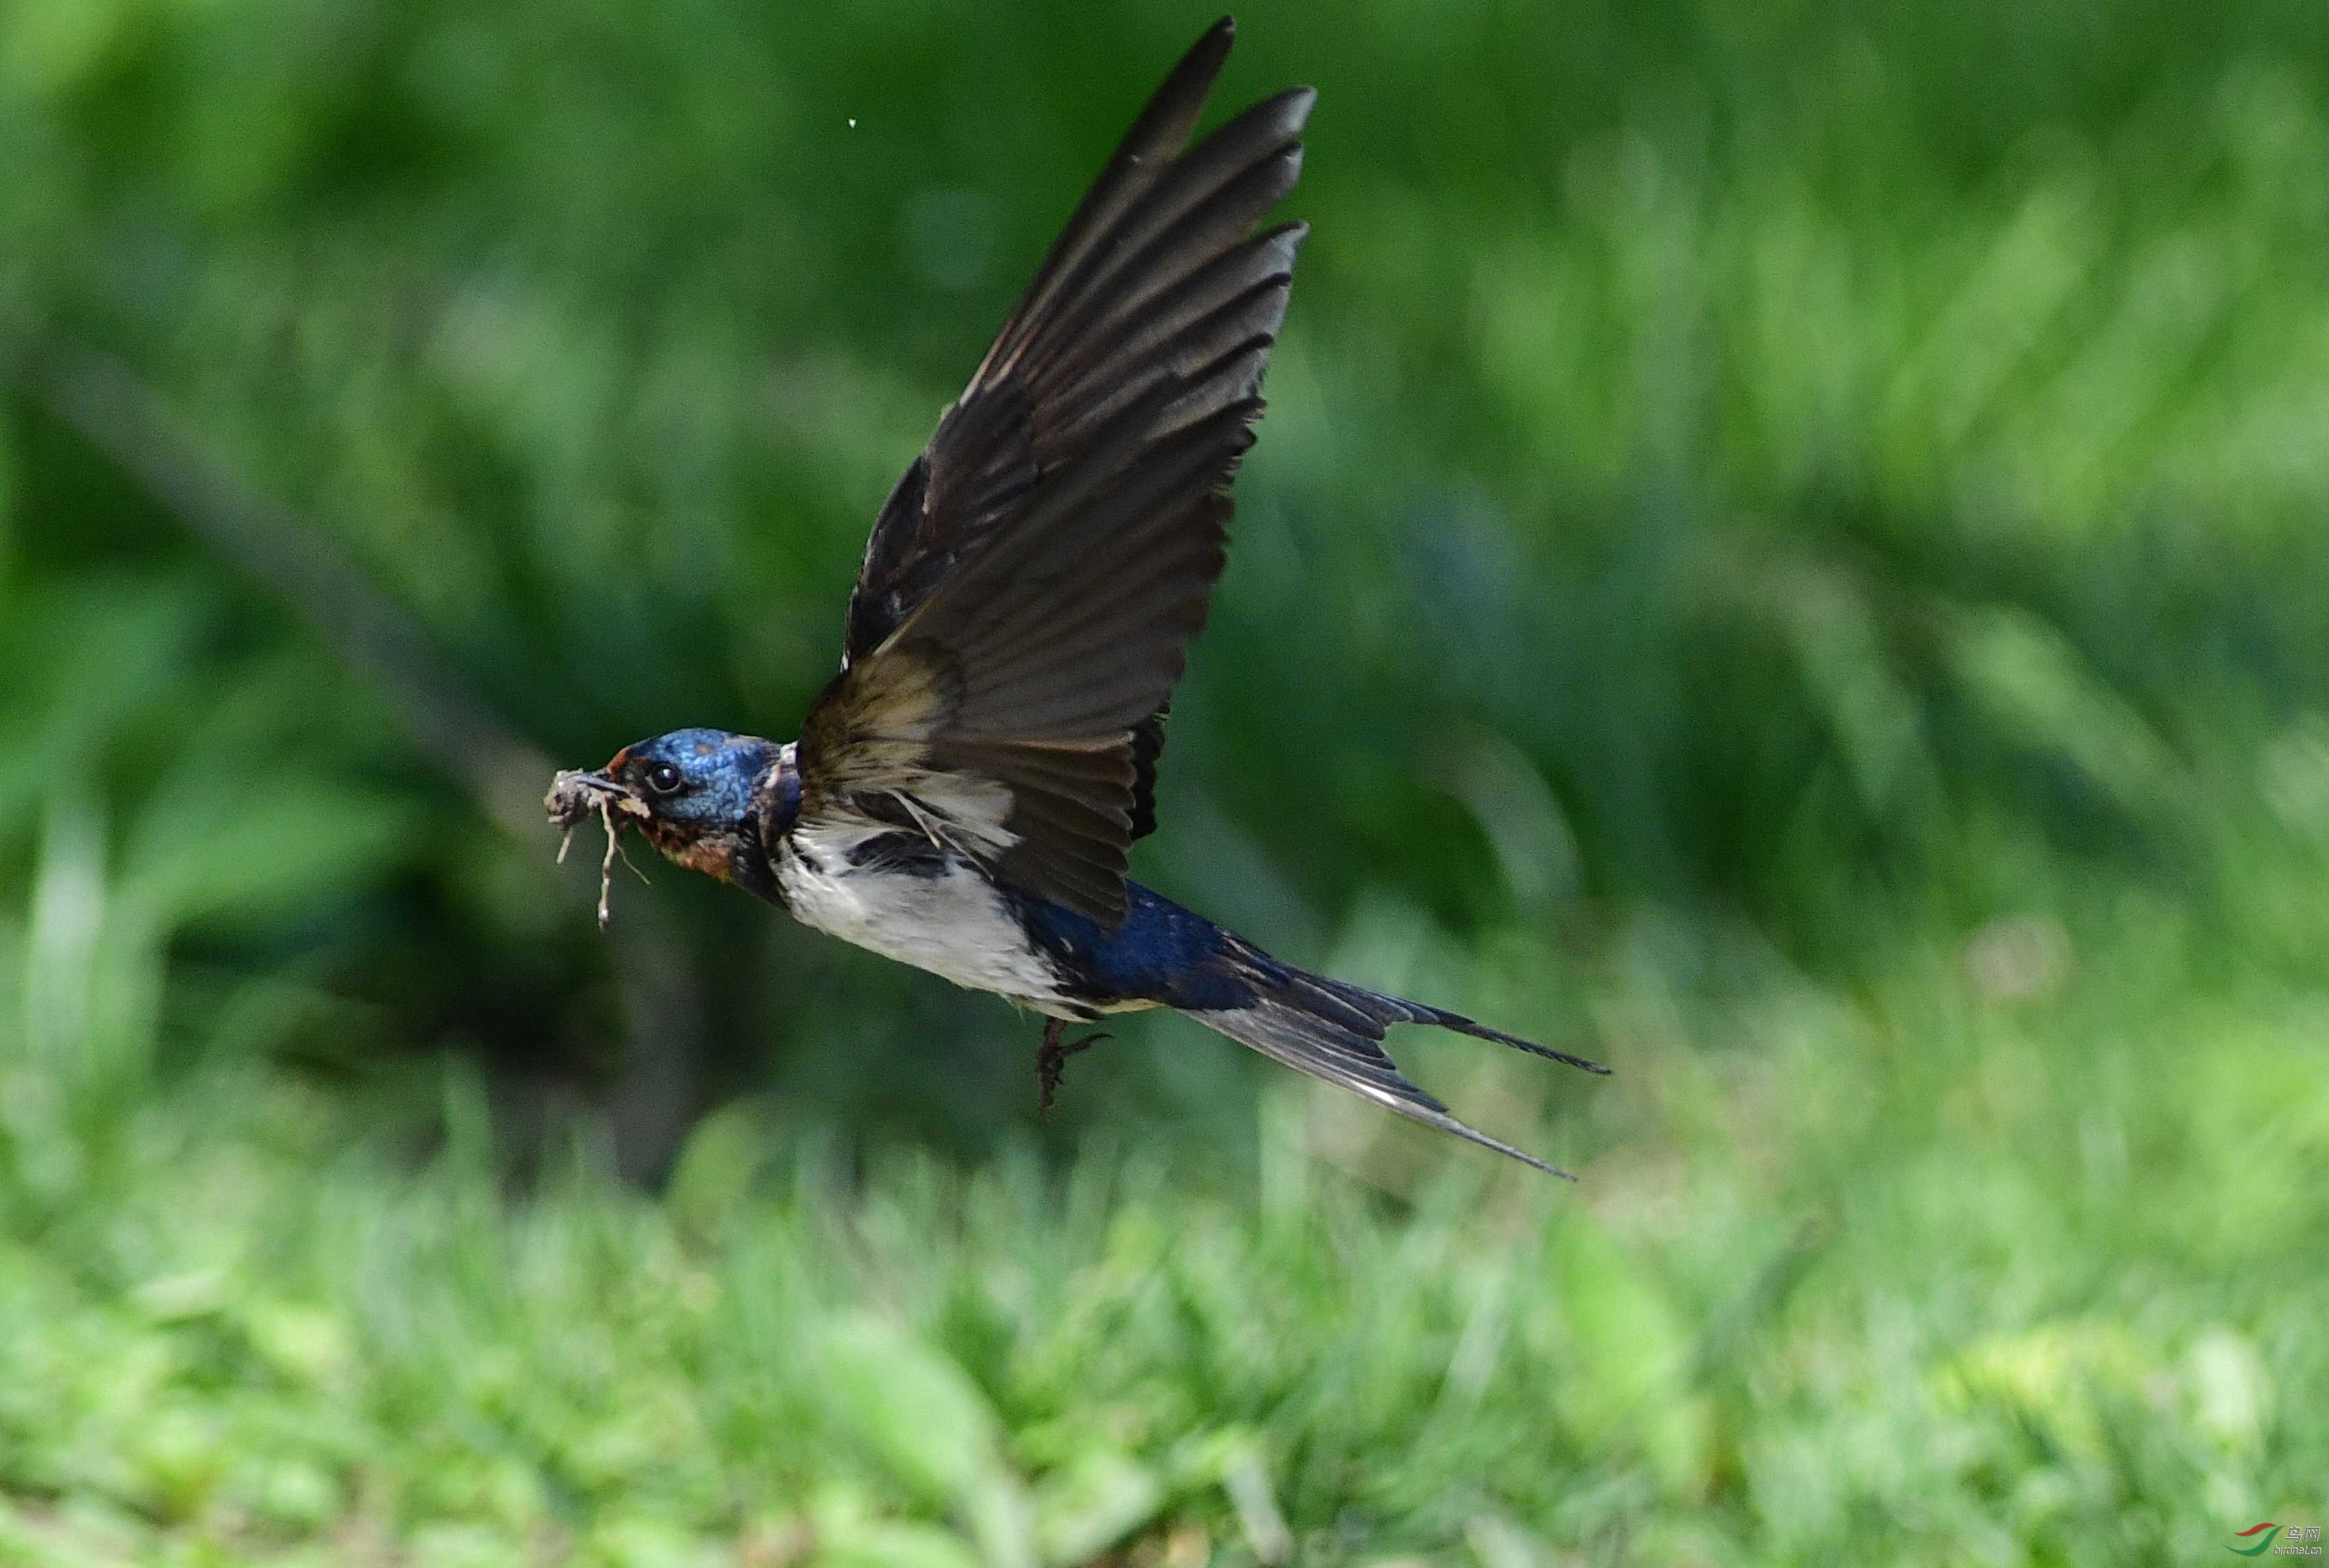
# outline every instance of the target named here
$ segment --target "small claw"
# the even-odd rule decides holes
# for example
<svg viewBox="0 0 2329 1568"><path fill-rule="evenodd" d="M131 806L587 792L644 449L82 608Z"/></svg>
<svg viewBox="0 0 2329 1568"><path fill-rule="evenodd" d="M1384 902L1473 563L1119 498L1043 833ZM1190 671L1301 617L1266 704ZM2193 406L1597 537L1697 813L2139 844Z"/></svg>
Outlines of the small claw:
<svg viewBox="0 0 2329 1568"><path fill-rule="evenodd" d="M1045 1113L1051 1108L1061 1082L1066 1059L1099 1042L1112 1038L1111 1034L1101 1031L1075 1041L1063 1043L1050 1038L1039 1050L1037 1063L1039 1077L1039 1114Z"/></svg>

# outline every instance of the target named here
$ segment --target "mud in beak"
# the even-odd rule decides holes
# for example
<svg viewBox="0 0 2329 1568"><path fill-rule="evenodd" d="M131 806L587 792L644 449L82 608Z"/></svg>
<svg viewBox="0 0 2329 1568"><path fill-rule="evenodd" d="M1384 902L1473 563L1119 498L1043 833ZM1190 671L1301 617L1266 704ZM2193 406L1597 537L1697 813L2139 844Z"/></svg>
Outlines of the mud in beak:
<svg viewBox="0 0 2329 1568"><path fill-rule="evenodd" d="M644 816L643 803L636 802L623 787L599 772L568 770L558 772L543 801L552 824L562 829L571 829L583 819L608 808Z"/></svg>
<svg viewBox="0 0 2329 1568"><path fill-rule="evenodd" d="M606 851L602 861L597 919L602 930L608 925L612 867L620 854L618 812L644 819L652 815L645 802L600 771L562 770L557 773L543 802L552 824L564 831L557 856L562 864L575 827L587 817L599 816L607 833Z"/></svg>

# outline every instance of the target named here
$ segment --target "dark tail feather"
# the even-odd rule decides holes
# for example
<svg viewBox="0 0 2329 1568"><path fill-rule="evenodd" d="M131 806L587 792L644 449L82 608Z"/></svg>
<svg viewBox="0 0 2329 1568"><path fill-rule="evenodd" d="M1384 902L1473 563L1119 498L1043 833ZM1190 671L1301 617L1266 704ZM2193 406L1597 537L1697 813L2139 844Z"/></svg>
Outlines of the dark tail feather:
<svg viewBox="0 0 2329 1568"><path fill-rule="evenodd" d="M1281 1063L1363 1096L1403 1116L1478 1144L1563 1179L1575 1180L1571 1175L1457 1119L1443 1103L1406 1078L1381 1046L1388 1028L1396 1024L1425 1024L1493 1041L1597 1073L1607 1073L1605 1066L1488 1028L1459 1015L1275 964L1276 974L1261 980L1259 993L1249 1006L1188 1012L1189 1016Z"/></svg>

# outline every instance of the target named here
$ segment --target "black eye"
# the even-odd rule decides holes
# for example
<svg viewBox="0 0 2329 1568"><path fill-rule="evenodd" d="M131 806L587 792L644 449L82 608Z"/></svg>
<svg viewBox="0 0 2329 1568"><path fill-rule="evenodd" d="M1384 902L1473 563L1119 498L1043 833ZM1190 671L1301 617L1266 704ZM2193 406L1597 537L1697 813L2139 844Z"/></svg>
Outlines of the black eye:
<svg viewBox="0 0 2329 1568"><path fill-rule="evenodd" d="M651 792L661 795L668 795L677 792L684 781L681 770L670 762L658 762L649 768L645 775L645 782Z"/></svg>

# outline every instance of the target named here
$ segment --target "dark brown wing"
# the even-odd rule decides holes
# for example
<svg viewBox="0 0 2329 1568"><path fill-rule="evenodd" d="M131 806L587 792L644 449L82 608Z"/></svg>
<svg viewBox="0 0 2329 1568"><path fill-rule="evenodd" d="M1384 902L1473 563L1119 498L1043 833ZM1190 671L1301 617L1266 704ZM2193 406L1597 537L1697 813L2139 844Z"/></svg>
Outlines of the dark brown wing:
<svg viewBox="0 0 2329 1568"><path fill-rule="evenodd" d="M1226 20L1207 33L1169 76L1072 218L966 391L883 508L850 606L844 669L804 726L805 811L911 820L1026 891L1111 921L1122 915L1125 847L1153 821L1150 790L1164 710L1224 560L1228 478L1249 440L1266 357L1283 316L1301 225L1250 232L1299 175L1299 134L1314 95L1297 89L1256 105L1185 154L1180 151L1231 41Z"/></svg>
<svg viewBox="0 0 2329 1568"><path fill-rule="evenodd" d="M1135 773L1133 807L1129 827L1130 837L1136 841L1153 833L1156 826L1155 800L1155 778L1164 740L1164 728L1169 713L1169 703L1134 729L1132 748Z"/></svg>
<svg viewBox="0 0 2329 1568"><path fill-rule="evenodd" d="M844 666L863 657L902 622L963 557L1017 514L1040 479L1090 437L1099 391L1131 401L1166 367L1167 357L1273 334L1284 304L1299 226L1247 239L1258 219L1292 187L1299 167L1298 133L1314 95L1297 89L1256 106L1184 158L1179 156L1230 50L1234 27L1223 17L1197 42L1153 96L1061 233L966 389L943 417L928 448L901 477L877 518L848 609Z"/></svg>

